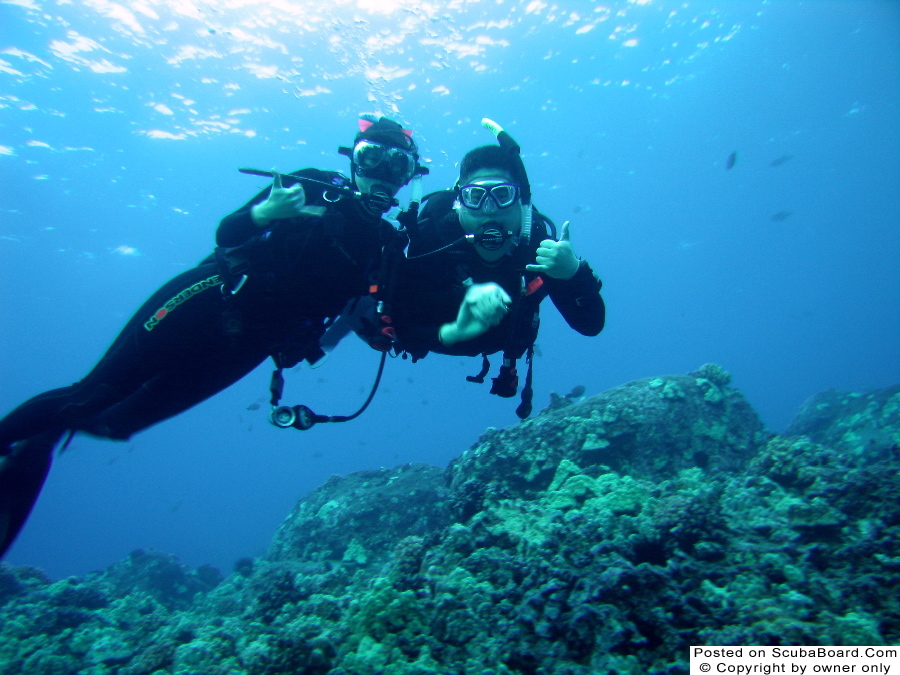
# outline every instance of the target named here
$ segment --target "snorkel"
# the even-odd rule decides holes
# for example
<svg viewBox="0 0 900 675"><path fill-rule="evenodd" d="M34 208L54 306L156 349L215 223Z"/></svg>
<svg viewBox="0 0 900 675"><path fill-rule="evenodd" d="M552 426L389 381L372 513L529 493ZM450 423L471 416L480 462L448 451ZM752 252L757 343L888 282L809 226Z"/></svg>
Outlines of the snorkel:
<svg viewBox="0 0 900 675"><path fill-rule="evenodd" d="M517 245L522 242L528 243L531 237L532 215L530 186L520 152L520 146L499 124L487 118L482 118L482 125L494 134L501 148L510 155L517 167L518 178L522 209L522 218L520 232L514 243Z"/></svg>

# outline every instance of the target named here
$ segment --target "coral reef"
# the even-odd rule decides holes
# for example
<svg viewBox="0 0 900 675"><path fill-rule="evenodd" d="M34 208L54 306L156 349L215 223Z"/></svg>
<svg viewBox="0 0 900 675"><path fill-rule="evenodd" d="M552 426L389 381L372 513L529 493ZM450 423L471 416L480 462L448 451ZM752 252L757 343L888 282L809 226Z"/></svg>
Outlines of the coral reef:
<svg viewBox="0 0 900 675"><path fill-rule="evenodd" d="M810 399L784 435L770 435L722 368L710 363L691 374L640 380L592 397L556 396L543 414L504 430L490 430L445 470L418 464L333 478L298 503L261 559L240 561L227 579L207 567L192 572L163 554L139 551L101 573L53 582L34 569L0 565L0 673L153 675L201 673L345 675L392 674L566 675L687 673L688 645L875 645L900 643L900 449L900 386L859 395L826 392Z"/></svg>

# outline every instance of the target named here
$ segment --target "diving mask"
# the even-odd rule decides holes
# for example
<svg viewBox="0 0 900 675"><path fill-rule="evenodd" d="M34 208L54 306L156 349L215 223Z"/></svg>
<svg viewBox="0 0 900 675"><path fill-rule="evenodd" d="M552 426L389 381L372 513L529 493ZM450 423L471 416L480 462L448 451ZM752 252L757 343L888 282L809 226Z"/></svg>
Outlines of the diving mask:
<svg viewBox="0 0 900 675"><path fill-rule="evenodd" d="M356 174L361 177L385 180L395 184L404 185L414 176L417 166L416 158L410 153L402 149L369 141L363 140L355 145L352 152L352 159L356 167Z"/></svg>
<svg viewBox="0 0 900 675"><path fill-rule="evenodd" d="M512 183L504 182L482 182L464 185L459 188L459 199L461 204L470 210L481 210L489 197L499 209L508 208L515 204L518 198L518 186Z"/></svg>

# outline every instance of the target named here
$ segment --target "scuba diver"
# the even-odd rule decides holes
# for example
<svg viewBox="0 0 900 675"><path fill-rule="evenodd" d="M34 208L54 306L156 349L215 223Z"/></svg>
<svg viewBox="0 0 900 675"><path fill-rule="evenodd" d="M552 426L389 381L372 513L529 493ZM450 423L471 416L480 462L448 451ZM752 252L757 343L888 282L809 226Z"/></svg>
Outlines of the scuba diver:
<svg viewBox="0 0 900 675"><path fill-rule="evenodd" d="M499 144L478 147L466 154L461 162L459 180L454 188L425 196L416 224L407 226L410 242L397 282L392 316L396 335L395 350L409 354L415 361L430 352L483 357L481 373L466 379L481 383L489 370L488 354L503 352L499 375L492 379L491 393L504 397L514 397L518 387L516 360L526 355L528 369L517 414L523 419L531 413L533 346L538 334L540 302L548 295L571 328L586 336L597 336L605 325L605 306L600 293L601 284L586 261L577 258L570 243L568 222L563 224L558 241L553 223L532 206L530 186L518 145L507 132L488 119L482 123L496 135Z"/></svg>
<svg viewBox="0 0 900 675"><path fill-rule="evenodd" d="M351 298L368 294L386 252L405 246L405 240L384 217L400 188L428 172L420 164L411 131L385 117L361 115L353 147L339 150L350 158L352 177L308 168L288 175L250 170L244 172L274 176L274 183L220 223L215 254L162 286L137 311L94 368L78 383L35 396L0 420L0 558L5 553L24 524L44 484L56 446L65 447L76 431L119 441L186 410L235 383L271 356L280 370L306 360L313 363L323 356L318 340Z"/></svg>

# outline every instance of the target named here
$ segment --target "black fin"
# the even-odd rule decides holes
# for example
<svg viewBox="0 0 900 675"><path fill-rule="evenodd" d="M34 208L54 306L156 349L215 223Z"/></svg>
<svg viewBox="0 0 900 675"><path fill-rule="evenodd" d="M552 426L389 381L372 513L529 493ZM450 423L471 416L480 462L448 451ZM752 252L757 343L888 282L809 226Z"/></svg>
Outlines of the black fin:
<svg viewBox="0 0 900 675"><path fill-rule="evenodd" d="M40 434L14 444L9 454L0 459L0 559L4 556L26 521L35 503L50 469L54 449L65 431L52 431Z"/></svg>

